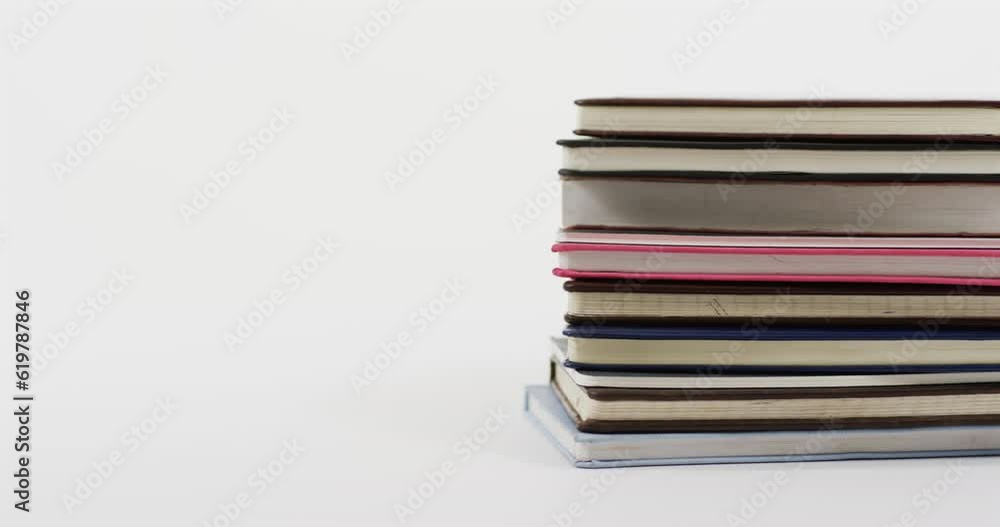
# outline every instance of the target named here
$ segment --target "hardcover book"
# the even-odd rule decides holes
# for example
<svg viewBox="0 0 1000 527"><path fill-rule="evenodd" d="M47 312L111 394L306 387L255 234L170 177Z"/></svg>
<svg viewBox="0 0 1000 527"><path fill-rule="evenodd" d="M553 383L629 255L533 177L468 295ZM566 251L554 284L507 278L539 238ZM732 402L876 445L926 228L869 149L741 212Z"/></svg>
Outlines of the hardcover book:
<svg viewBox="0 0 1000 527"><path fill-rule="evenodd" d="M992 425L945 427L920 427L900 429L843 429L834 421L815 431L769 431L721 433L690 432L680 433L592 433L579 431L549 385L527 386L525 393L525 409L529 417L560 452L574 465L581 468L602 468L636 466L723 463L798 462L815 461L914 458L1000 455L1000 426Z"/></svg>
<svg viewBox="0 0 1000 527"><path fill-rule="evenodd" d="M817 283L783 282L640 281L581 279L565 281L563 287L569 297L565 320L571 324L601 323L637 325L676 325L723 324L740 325L780 317L782 324L806 325L824 323L830 326L886 326L897 325L919 329L921 321L938 320L942 326L1000 326L1000 287L977 287L960 293L955 286L935 284L863 284L844 282L821 282Z"/></svg>
<svg viewBox="0 0 1000 527"><path fill-rule="evenodd" d="M559 266L555 271L555 275L570 278L634 279L641 280L675 280L826 282L864 282L965 285L963 289L955 288L957 294L986 285L993 286L1000 285L1000 249L881 248L877 247L770 247L597 244L557 243L551 249L559 255Z"/></svg>
<svg viewBox="0 0 1000 527"><path fill-rule="evenodd" d="M566 355L568 365L583 369L622 371L658 371L695 372L721 368L729 372L775 373L782 372L831 374L843 372L900 373L1000 370L1000 328L945 328L931 319L916 328L898 327L869 327L785 326L776 316L769 325L764 319L737 326L614 326L598 324L572 325L563 332L568 339Z"/></svg>
<svg viewBox="0 0 1000 527"><path fill-rule="evenodd" d="M1000 135L1000 101L946 100L775 100L693 99L667 98L598 98L577 100L577 121L575 133L589 136L723 139L727 138L770 137L832 141L858 140L875 141L933 141L941 137L956 141L995 141Z"/></svg>

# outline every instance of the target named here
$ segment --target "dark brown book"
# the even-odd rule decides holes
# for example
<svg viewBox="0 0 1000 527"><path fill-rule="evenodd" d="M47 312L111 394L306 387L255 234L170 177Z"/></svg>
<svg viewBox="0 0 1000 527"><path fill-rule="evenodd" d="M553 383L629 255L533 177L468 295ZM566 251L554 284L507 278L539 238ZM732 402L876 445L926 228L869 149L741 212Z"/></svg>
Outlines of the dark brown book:
<svg viewBox="0 0 1000 527"><path fill-rule="evenodd" d="M565 281L564 288L568 293L567 323L575 324L598 323L638 325L678 324L682 325L741 324L778 318L783 325L903 326L916 329L933 320L937 325L995 327L1000 325L1000 287L959 288L955 286L931 284L868 284L837 282L825 283L616 280L587 279Z"/></svg>
<svg viewBox="0 0 1000 527"><path fill-rule="evenodd" d="M662 98L603 98L578 100L576 134L603 137L699 138L708 139L777 138L792 140L844 141L848 140L933 142L939 139L968 142L1000 142L1000 102L973 100L828 100L818 96L812 99L758 100Z"/></svg>
<svg viewBox="0 0 1000 527"><path fill-rule="evenodd" d="M1000 383L977 383L896 387L883 386L833 388L725 389L663 389L582 387L575 384L562 366L552 363L552 385L580 431L598 433L653 432L717 432L839 429L1000 424Z"/></svg>

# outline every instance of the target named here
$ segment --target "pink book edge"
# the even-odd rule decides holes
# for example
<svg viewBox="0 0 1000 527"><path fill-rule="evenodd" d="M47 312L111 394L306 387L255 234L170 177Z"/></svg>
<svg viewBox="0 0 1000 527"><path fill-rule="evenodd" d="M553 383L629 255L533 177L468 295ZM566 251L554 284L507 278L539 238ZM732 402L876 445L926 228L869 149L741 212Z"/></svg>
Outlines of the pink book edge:
<svg viewBox="0 0 1000 527"><path fill-rule="evenodd" d="M594 278L640 280L675 280L720 281L819 282L883 283L931 284L962 285L971 287L988 286L1000 286L1000 279L989 279L958 277L873 275L835 275L807 274L785 275L771 274L665 273L643 273L600 271L578 271L559 268L555 268L552 273L559 277L574 279L579 278Z"/></svg>

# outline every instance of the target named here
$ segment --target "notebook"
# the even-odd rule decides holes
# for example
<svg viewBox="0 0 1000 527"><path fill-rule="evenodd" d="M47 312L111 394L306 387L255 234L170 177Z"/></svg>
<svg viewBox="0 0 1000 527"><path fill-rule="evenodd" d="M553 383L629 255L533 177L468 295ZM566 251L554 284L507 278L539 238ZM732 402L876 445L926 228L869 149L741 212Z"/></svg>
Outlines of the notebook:
<svg viewBox="0 0 1000 527"><path fill-rule="evenodd" d="M912 386L969 383L1000 383L1000 371L963 371L932 373L833 374L817 375L788 373L766 375L733 373L721 367L684 372L628 371L591 370L583 366L575 366L566 359L568 343L566 337L552 337L551 342L551 361L558 365L565 366L565 373L574 384L583 387L625 388L668 388L686 390L709 388L819 388L871 386Z"/></svg>
<svg viewBox="0 0 1000 527"><path fill-rule="evenodd" d="M922 427L906 429L840 429L834 423L829 427L814 431L710 433L634 433L600 434L579 431L549 385L527 386L525 393L525 409L529 418L569 461L579 468L598 468L661 465L681 465L715 463L801 462L814 461L999 455L1000 451L1000 426Z"/></svg>
<svg viewBox="0 0 1000 527"><path fill-rule="evenodd" d="M956 289L957 294L986 285L1000 285L1000 249L947 249L852 247L772 247L706 246L556 243L551 250L559 254L559 267L555 271L555 275L571 278L584 278L749 281L922 283L964 285L966 289Z"/></svg>
<svg viewBox="0 0 1000 527"><path fill-rule="evenodd" d="M818 98L807 100L752 100L653 98L599 98L577 100L577 120L575 133L583 135L622 137L742 138L751 137L776 137L840 141L853 139L878 140L930 140L943 136L953 140L974 141L993 141L1000 135L1000 101L927 100L825 100Z"/></svg>
<svg viewBox="0 0 1000 527"><path fill-rule="evenodd" d="M608 229L604 228L564 228L557 233L557 243L580 243L620 245L706 246L731 247L773 247L878 248L882 249L903 248L932 249L997 249L1000 244L998 238L978 237L897 237L884 236L876 237L824 235L734 235L681 232L658 232Z"/></svg>
<svg viewBox="0 0 1000 527"><path fill-rule="evenodd" d="M570 139L556 141L563 151L562 176L602 175L612 177L635 176L670 176L706 180L730 180L734 174L742 174L757 180L789 181L793 182L834 180L841 181L894 181L904 179L926 182L957 182L994 181L1000 165L1000 143L970 143L939 140L932 144L917 142L899 143L845 142L798 142L769 139L765 140L717 141L708 140Z"/></svg>
<svg viewBox="0 0 1000 527"><path fill-rule="evenodd" d="M577 385L568 374L569 369L552 361L552 384L579 430L598 433L644 432L724 432L778 430L815 430L834 420L842 428L902 428L918 426L945 426L987 424L1000 424L1000 383L959 383L932 385L893 386L793 387L717 388L675 389L587 387Z"/></svg>
<svg viewBox="0 0 1000 527"><path fill-rule="evenodd" d="M767 180L755 175L709 179L693 177L689 174L679 177L627 176L565 176L561 178L562 227L577 229L643 230L654 233L694 232L708 234L737 234L871 236L895 236L991 237L1000 235L1000 185L980 182L931 182L925 180L910 182L909 176L885 181L869 181L848 186L840 176L813 181ZM999 156L990 169L1000 174Z"/></svg>
<svg viewBox="0 0 1000 527"><path fill-rule="evenodd" d="M1000 329L944 327L930 319L917 328L893 327L804 327L783 325L777 317L769 322L762 320L737 326L659 326L643 327L588 324L568 326L563 332L568 339L566 354L567 365L580 369L627 371L697 372L716 369L728 372L769 373L913 373L1000 370Z"/></svg>
<svg viewBox="0 0 1000 527"><path fill-rule="evenodd" d="M843 326L896 325L918 328L921 320L936 319L947 325L1000 326L1000 287L979 287L960 295L955 286L935 284L862 284L838 282L803 283L787 282L756 282L638 281L582 279L566 281L563 285L569 299L565 320L571 324L600 323L646 325L742 324L778 316L785 325L803 325L823 323Z"/></svg>

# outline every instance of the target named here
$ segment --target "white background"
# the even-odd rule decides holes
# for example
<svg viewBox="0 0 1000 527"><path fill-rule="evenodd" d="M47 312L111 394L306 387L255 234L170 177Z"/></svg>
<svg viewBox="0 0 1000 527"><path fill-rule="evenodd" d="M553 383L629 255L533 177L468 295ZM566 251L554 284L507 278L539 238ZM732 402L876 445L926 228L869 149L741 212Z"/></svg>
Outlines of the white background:
<svg viewBox="0 0 1000 527"><path fill-rule="evenodd" d="M1000 463L994 459L972 459L958 482L944 483L948 461L932 460L633 469L604 475L607 486L589 483L603 472L575 470L520 415L522 386L545 381L546 338L560 329L564 301L549 249L558 221L558 205L546 194L560 162L555 142L573 129L575 98L623 95L807 98L815 87L833 98L998 98L1000 5L988 2L927 0L900 25L885 29L901 0L814 2L783 0L656 2L593 0L577 4L552 0L483 2L428 0L407 2L360 52L347 58L343 50L388 2L248 1L221 16L210 1L72 2L22 44L9 41L40 8L35 0L7 0L2 10L3 140L0 312L13 319L14 288L30 287L33 345L57 351L32 380L32 513L14 511L12 492L4 490L2 525L317 525L399 525L396 506L447 461L458 467L404 525L549 525L562 515L564 525L731 525L748 499L761 503L747 523L765 525L954 525L959 519L995 518ZM288 299L231 353L222 337L277 287ZM203 212L185 221L179 209L232 159L243 169ZM115 128L62 182L52 168L104 118ZM384 176L438 127L445 138L413 174L391 189ZM267 126L273 110L286 108L295 117L252 162L239 153L240 143ZM294 292L281 275L311 254L320 236L340 245ZM9 401L0 423L1 490L13 488L15 423ZM412 338L359 394L350 380L404 331ZM147 67L159 67L168 76L122 119L115 100L141 82ZM468 460L453 448L499 408L510 416ZM125 460L70 511L65 498L117 450ZM122 436L154 414L158 399L178 406L133 452ZM499 84L455 129L445 112L473 94L482 76ZM448 280L465 289L426 326L410 317L436 302ZM0 396L14 395L13 356L0 362ZM215 516L242 491L252 500L232 522ZM281 472L260 494L247 478L268 464ZM102 290L120 269L135 277L111 298ZM755 496L778 472L786 471L787 483L765 500ZM289 465L274 464L287 440L305 448ZM705 43L689 65L677 62L700 32ZM98 295L111 302L90 320L85 301ZM58 333L74 322L81 330L65 342ZM913 498L934 485L944 497ZM727 11L718 37L706 32ZM536 218L515 225L514 215Z"/></svg>

